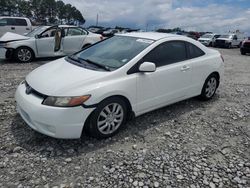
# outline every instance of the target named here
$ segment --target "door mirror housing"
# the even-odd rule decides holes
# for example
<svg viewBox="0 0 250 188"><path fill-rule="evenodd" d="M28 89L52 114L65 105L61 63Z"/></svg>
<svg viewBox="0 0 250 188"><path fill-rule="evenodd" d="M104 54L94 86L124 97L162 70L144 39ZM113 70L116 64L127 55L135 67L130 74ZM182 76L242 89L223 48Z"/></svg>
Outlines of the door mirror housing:
<svg viewBox="0 0 250 188"><path fill-rule="evenodd" d="M156 71L156 67L155 63L149 62L146 62L142 63L139 67L139 72L155 72Z"/></svg>

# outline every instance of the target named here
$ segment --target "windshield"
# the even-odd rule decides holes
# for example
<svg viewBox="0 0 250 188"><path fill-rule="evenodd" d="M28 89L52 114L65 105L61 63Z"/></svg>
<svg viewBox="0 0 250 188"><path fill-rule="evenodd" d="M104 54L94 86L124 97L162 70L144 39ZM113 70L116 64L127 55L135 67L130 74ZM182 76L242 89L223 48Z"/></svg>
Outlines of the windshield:
<svg viewBox="0 0 250 188"><path fill-rule="evenodd" d="M132 37L122 36L115 36L110 38L88 48L75 55L78 59L87 60L103 66L110 67L108 68L115 69L121 67L127 63L146 48L154 42L153 40L144 39Z"/></svg>
<svg viewBox="0 0 250 188"><path fill-rule="evenodd" d="M232 35L221 35L220 38L231 38Z"/></svg>
<svg viewBox="0 0 250 188"><path fill-rule="evenodd" d="M31 37L35 37L35 35L39 35L40 34L47 29L49 28L45 26L40 26L42 27L38 27L34 29L29 33L25 36Z"/></svg>
<svg viewBox="0 0 250 188"><path fill-rule="evenodd" d="M206 34L201 37L202 38L213 38L213 35L209 34Z"/></svg>

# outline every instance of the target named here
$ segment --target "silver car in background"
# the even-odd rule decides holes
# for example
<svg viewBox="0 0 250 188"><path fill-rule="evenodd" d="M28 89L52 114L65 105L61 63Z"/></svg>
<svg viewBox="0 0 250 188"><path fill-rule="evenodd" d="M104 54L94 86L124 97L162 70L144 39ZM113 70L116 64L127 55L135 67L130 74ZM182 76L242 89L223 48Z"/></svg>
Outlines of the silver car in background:
<svg viewBox="0 0 250 188"><path fill-rule="evenodd" d="M204 45L207 46L215 46L216 39L221 36L218 34L212 34L208 33L203 35L197 40L200 42Z"/></svg>

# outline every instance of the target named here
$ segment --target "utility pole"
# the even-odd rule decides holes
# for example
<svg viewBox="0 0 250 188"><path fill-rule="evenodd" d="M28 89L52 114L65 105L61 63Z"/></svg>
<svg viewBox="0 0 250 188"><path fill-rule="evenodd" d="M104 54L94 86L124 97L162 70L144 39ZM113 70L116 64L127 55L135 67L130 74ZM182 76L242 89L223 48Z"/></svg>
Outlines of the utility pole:
<svg viewBox="0 0 250 188"><path fill-rule="evenodd" d="M99 15L97 13L96 22L96 26L98 26L99 19Z"/></svg>

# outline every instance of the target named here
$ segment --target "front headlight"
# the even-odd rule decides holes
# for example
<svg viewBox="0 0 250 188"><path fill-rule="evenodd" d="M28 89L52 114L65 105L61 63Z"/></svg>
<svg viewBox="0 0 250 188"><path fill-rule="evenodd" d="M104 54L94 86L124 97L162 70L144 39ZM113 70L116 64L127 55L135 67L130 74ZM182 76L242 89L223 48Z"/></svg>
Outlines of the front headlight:
<svg viewBox="0 0 250 188"><path fill-rule="evenodd" d="M70 97L50 97L50 96L45 99L42 104L44 105L58 107L73 107L82 105L82 104L88 100L91 96L92 95L84 95L86 96Z"/></svg>

